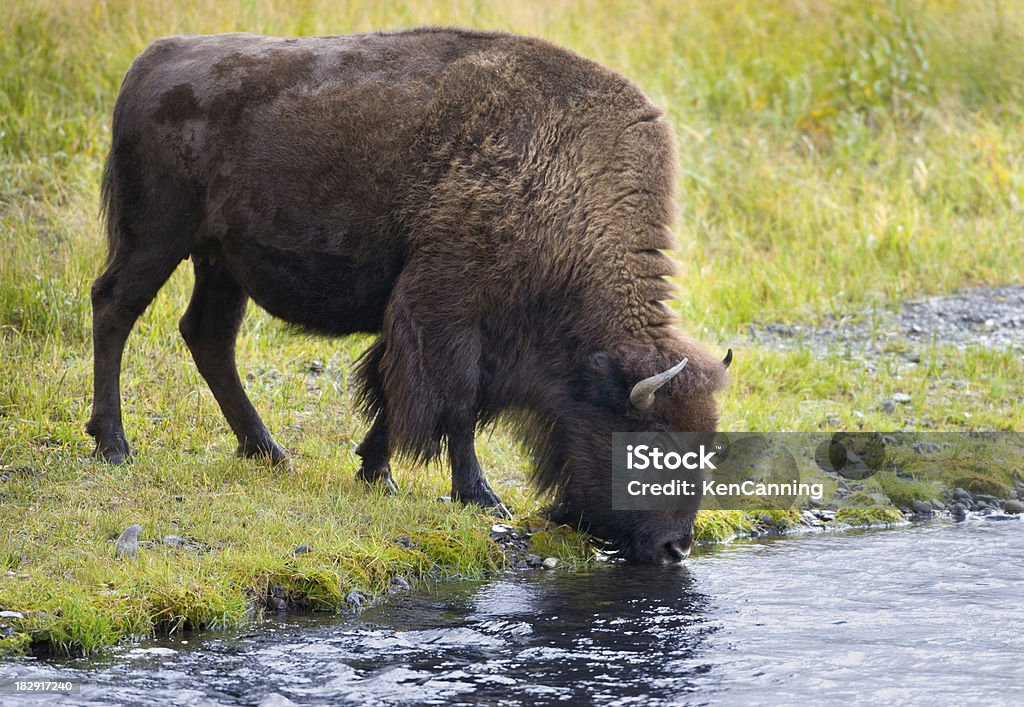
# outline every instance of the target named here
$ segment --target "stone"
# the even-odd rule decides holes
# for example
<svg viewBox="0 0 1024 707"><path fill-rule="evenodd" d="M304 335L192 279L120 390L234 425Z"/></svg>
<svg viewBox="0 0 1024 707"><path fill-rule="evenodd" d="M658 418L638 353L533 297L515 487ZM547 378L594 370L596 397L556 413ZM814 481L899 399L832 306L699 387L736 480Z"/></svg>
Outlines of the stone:
<svg viewBox="0 0 1024 707"><path fill-rule="evenodd" d="M0 612L0 619L24 619L25 617L22 613L15 611L5 610Z"/></svg>
<svg viewBox="0 0 1024 707"><path fill-rule="evenodd" d="M557 567L559 563L558 559L553 557L549 557L544 559L542 563L542 568L549 570L553 569Z"/></svg>
<svg viewBox="0 0 1024 707"><path fill-rule="evenodd" d="M357 590L352 590L346 595L345 602L358 609L366 599L365 595Z"/></svg>
<svg viewBox="0 0 1024 707"><path fill-rule="evenodd" d="M962 520L966 518L967 512L967 508L964 504L960 503L954 503L950 508L950 513L953 518L957 520Z"/></svg>
<svg viewBox="0 0 1024 707"><path fill-rule="evenodd" d="M953 499L958 501L970 503L973 499L972 495L967 491L961 488L957 488L953 494Z"/></svg>
<svg viewBox="0 0 1024 707"><path fill-rule="evenodd" d="M397 575L392 577L391 582L392 589L398 591L404 591L413 589L410 583L403 575Z"/></svg>
<svg viewBox="0 0 1024 707"><path fill-rule="evenodd" d="M134 557L138 554L139 544L139 540L142 530L141 525L135 524L130 526L121 533L116 542L115 553L115 557L123 557L130 558Z"/></svg>
<svg viewBox="0 0 1024 707"><path fill-rule="evenodd" d="M885 400L880 403L879 407L882 412L890 413L896 410L897 404L892 400Z"/></svg>
<svg viewBox="0 0 1024 707"><path fill-rule="evenodd" d="M1024 502L1016 500L1007 500L1002 503L1002 509L1008 513L1018 514L1024 513Z"/></svg>
<svg viewBox="0 0 1024 707"><path fill-rule="evenodd" d="M899 392L894 394L892 400L896 403L903 404L907 404L911 402L912 398L908 395L904 393Z"/></svg>
<svg viewBox="0 0 1024 707"><path fill-rule="evenodd" d="M307 554L312 551L310 545L306 544L301 544L294 549L292 554L295 555Z"/></svg>
<svg viewBox="0 0 1024 707"><path fill-rule="evenodd" d="M919 516L931 516L933 513L933 508L931 503L926 501L914 501L912 505L912 509L915 514Z"/></svg>
<svg viewBox="0 0 1024 707"><path fill-rule="evenodd" d="M174 547L180 547L185 544L185 540L180 536L171 534L163 537L161 543L167 546Z"/></svg>

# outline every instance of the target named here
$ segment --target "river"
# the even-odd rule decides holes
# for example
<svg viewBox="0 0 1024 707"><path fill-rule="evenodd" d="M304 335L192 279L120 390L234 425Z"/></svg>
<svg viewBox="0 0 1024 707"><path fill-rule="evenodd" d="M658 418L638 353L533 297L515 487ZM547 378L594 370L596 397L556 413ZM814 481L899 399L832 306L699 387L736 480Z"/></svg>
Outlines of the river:
<svg viewBox="0 0 1024 707"><path fill-rule="evenodd" d="M699 548L683 567L660 569L602 564L587 572L539 571L508 574L486 581L448 581L425 591L398 595L353 617L292 616L271 620L245 633L208 632L145 642L95 659L26 660L0 665L0 682L15 676L58 675L82 682L81 693L65 698L64 704L262 704L468 704L523 705L596 703L621 705L841 702L1022 704L1024 693L1024 522L971 519L964 523L937 521L894 530L819 534Z"/></svg>

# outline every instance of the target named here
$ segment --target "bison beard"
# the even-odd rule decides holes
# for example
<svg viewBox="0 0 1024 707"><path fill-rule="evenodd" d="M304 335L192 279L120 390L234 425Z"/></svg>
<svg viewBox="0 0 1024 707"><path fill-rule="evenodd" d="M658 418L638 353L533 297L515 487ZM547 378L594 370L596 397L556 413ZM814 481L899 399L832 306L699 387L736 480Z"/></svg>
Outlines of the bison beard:
<svg viewBox="0 0 1024 707"><path fill-rule="evenodd" d="M651 430L711 431L717 422L713 394L725 381L725 365L675 329L668 308L672 217L676 155L671 131L641 91L618 74L543 41L501 34L425 29L398 33L292 39L237 35L168 37L153 44L131 65L117 100L103 190L109 247L107 268L93 286L95 398L88 430L97 440L97 456L117 464L132 455L121 422L119 379L123 346L137 317L182 260L193 259L196 285L179 329L238 440L240 455L285 459L240 385L233 346L248 299L285 321L331 336L365 331L381 334L359 363L363 407L374 423L358 450L363 481L393 485L388 460L395 451L430 460L447 451L454 499L500 509L472 447L475 429L503 415L515 423L536 457L537 490L554 494L553 519L582 526L639 562L674 562L685 556L692 534L693 514L616 512L611 509L611 432ZM683 368L638 388L637 383L679 366Z"/></svg>

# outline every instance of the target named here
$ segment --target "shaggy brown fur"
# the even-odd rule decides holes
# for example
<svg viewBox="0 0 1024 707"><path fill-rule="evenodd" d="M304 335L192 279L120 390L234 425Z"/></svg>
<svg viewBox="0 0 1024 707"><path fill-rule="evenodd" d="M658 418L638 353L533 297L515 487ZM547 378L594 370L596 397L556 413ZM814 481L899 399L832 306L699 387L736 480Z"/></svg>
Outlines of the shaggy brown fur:
<svg viewBox="0 0 1024 707"><path fill-rule="evenodd" d="M474 428L504 414L516 419L538 457L536 485L557 495L555 517L588 527L640 562L675 558L667 544L688 545L693 515L614 513L610 507L610 432L648 429L713 430L717 421L712 393L725 382L722 363L674 329L668 309L670 262L661 250L672 249L675 152L671 131L642 92L620 75L541 40L441 28L387 34L285 39L249 35L179 36L158 40L136 59L124 80L114 113L113 140L102 187L109 234L109 266L93 287L96 401L88 428L102 457L118 463L131 455L121 423L119 383L121 351L133 323L181 260L193 258L197 284L180 329L246 455L282 456L242 389L234 363L234 342L248 297L277 317L323 334L381 333L360 364L365 408L376 420L361 448L363 479L390 483L389 454L397 449L429 460L448 448L455 498L497 508L501 504L482 475L473 450ZM670 367L686 355L690 363L644 413L629 407L629 390L637 381Z"/></svg>

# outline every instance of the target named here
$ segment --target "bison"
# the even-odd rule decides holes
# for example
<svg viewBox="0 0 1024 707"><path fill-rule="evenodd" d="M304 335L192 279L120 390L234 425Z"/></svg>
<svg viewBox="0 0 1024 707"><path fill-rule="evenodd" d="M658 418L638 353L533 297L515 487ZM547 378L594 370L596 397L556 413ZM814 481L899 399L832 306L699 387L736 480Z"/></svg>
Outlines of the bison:
<svg viewBox="0 0 1024 707"><path fill-rule="evenodd" d="M132 457L121 420L119 380L123 348L134 323L181 261L192 259L196 283L179 330L236 437L240 456L285 459L242 388L233 349L249 298L274 316L312 332L335 336L359 332L380 334L358 362L361 402L373 425L358 448L360 480L392 486L389 458L397 451L426 461L448 453L454 500L502 511L501 502L486 480L474 450L474 431L501 416L512 421L536 459L533 480L538 491L553 493L552 519L582 527L638 563L678 562L691 545L694 512L616 512L611 505L611 440L613 431L713 431L717 425L714 392L725 383L727 364L676 330L669 308L671 261L676 152L672 132L645 94L621 75L542 40L504 34L428 28L409 31L331 37L273 38L247 34L166 37L153 43L131 64L117 97L102 190L109 253L105 270L92 286L95 402L87 430L95 438L97 457L116 464Z"/></svg>

